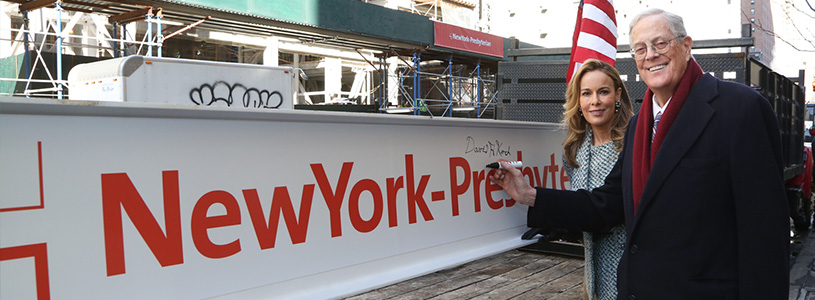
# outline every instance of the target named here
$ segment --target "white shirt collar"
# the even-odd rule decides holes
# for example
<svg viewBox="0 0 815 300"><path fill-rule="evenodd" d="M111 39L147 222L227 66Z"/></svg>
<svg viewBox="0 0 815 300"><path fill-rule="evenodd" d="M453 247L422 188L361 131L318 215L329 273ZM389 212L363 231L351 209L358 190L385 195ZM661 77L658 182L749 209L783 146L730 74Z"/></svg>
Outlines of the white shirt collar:
<svg viewBox="0 0 815 300"><path fill-rule="evenodd" d="M657 100L655 95L652 95L652 96L653 118L654 116L655 118L658 113L663 113L670 103L672 97L667 101L663 107L660 107Z"/></svg>

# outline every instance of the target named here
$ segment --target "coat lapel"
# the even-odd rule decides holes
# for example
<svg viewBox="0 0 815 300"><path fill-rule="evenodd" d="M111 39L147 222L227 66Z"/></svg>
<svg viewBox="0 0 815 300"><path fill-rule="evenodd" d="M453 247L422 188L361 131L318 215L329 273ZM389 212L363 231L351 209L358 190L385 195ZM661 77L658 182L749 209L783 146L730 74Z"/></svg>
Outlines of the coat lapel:
<svg viewBox="0 0 815 300"><path fill-rule="evenodd" d="M703 132L709 121L714 116L714 110L708 103L718 96L717 79L706 73L697 83L692 90L665 138L656 157L644 188L639 208L635 218L634 226L640 215L646 212L648 206L670 174Z"/></svg>

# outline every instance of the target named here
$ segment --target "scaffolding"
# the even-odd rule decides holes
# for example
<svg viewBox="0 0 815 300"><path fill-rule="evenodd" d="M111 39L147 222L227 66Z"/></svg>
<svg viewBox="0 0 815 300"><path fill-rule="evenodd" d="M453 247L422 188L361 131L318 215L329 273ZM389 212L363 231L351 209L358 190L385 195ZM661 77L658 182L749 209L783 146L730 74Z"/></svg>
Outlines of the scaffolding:
<svg viewBox="0 0 815 300"><path fill-rule="evenodd" d="M452 56L448 56L445 60L434 59L423 62L421 51L413 51L409 55L410 62L394 51L388 54L379 56L380 60L378 93L377 98L389 100L380 102L379 111L389 113L411 113L415 115L428 115L432 117L453 117L454 113L477 118L488 116L494 116L497 103L497 95L495 76L483 71L481 62L476 62L471 65L459 64L454 64ZM395 57L399 60L391 60L390 64L397 64L397 68L388 68L388 58ZM398 83L394 91L389 81L391 77ZM388 70L396 69L392 75Z"/></svg>
<svg viewBox="0 0 815 300"><path fill-rule="evenodd" d="M280 54L267 56L268 50L277 53L280 47L304 53L319 53L333 58L320 60L324 66L326 60L338 62L336 78L327 79L321 82L331 82L335 89L317 92L307 92L300 80L298 89L301 103L314 104L309 96L317 95L331 103L354 99L360 104L373 101L369 97L373 82L370 68L348 59L356 55L373 57L370 50L342 51L333 46L320 51L313 41L289 39L284 42L265 34L236 36L231 39L240 41L238 46L225 45L206 38L198 38L198 32L192 35L196 41L187 43L165 42L171 38L210 20L212 16L206 16L185 26L179 22L163 20L163 8L132 6L106 10L104 14L97 11L80 11L75 6L64 9L60 0L39 0L34 2L21 1L1 1L3 21L0 25L0 33L5 32L7 36L0 36L0 41L5 42L0 48L0 60L6 65L0 81L6 83L0 94L18 96L64 99L68 92L63 60L65 55L74 55L67 65L107 58L113 58L131 55L180 57L221 61L232 61L235 56L238 63L260 63L276 65ZM309 58L310 54L300 55L293 51L293 57L287 62L297 69L300 57ZM223 28L222 37L232 34L230 27L220 27L225 20L218 20L219 24L209 28ZM348 81L347 86L342 75L346 69L350 69L352 81ZM47 25L29 29L30 13L35 19L33 23ZM179 49L170 54L163 50L168 45ZM308 76L300 70L301 79L307 81ZM81 5L91 5L92 1L84 1ZM316 89L321 89L316 85L310 85Z"/></svg>
<svg viewBox="0 0 815 300"><path fill-rule="evenodd" d="M44 0L14 0L0 2L4 19L0 21L0 43L0 62L7 64L6 69L16 73L0 75L0 83L7 84L0 93L6 95L63 99L68 93L67 71L62 69L72 64L131 55L183 57L176 50L213 51L217 61L224 59L218 54L238 56L237 62L244 62L243 56L249 53L248 63L288 61L299 72L297 104L344 104L367 105L374 111L385 113L401 112L438 117L487 117L495 115L496 95L494 75L478 61L464 54L455 56L437 51L396 49L380 50L323 45L319 41L302 38L278 38L267 33L230 38L235 44L219 44L228 34L236 35L228 26L250 26L224 18L186 16L187 24L165 20L162 8L124 4L113 9L83 11L75 6L78 1ZM195 38L194 42L166 40L204 23L195 34L185 36ZM205 36L213 37L216 29L222 38L213 41L199 37L201 27L207 27ZM94 1L82 1L83 5L92 5ZM206 54L194 59L210 59ZM267 30L280 30L270 26Z"/></svg>
<svg viewBox="0 0 815 300"><path fill-rule="evenodd" d="M64 80L63 61L64 54L75 54L79 52L87 56L98 57L116 57L137 54L148 56L157 55L161 57L163 44L161 10L148 7L111 17L106 20L102 15L63 9L62 1L35 1L22 3L17 6L22 17L21 21L16 24L10 20L2 25L1 31L6 33L0 41L11 45L3 48L3 58L22 54L23 58L23 73L13 78L0 78L3 82L24 83L21 93L10 92L4 93L8 95L64 98L68 81ZM30 25L31 19L30 15L35 12L39 13L36 17L37 21L44 25L32 30ZM148 27L142 37L138 37L138 25ZM46 79L35 79L34 75L39 70L45 73ZM53 53L53 66L49 66L46 57L51 58L47 53ZM12 4L3 3L6 10L14 9ZM112 34L108 29L108 20L112 25ZM78 30L78 24L85 24ZM76 30L82 34L72 34ZM145 21L141 25L136 21Z"/></svg>

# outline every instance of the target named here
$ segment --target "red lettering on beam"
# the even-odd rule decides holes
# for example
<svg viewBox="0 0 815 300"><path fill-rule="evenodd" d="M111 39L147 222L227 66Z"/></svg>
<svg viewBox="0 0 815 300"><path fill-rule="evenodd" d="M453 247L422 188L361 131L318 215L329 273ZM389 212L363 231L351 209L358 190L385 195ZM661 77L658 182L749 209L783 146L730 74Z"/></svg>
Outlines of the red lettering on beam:
<svg viewBox="0 0 815 300"><path fill-rule="evenodd" d="M337 185L336 190L332 190L331 185L326 175L322 164L311 164L312 171L319 186L330 213L331 235L334 237L341 236L342 234L340 209L342 205L343 199L348 183L351 171L353 166L353 162L345 162L342 167Z"/></svg>
<svg viewBox="0 0 815 300"><path fill-rule="evenodd" d="M459 216L459 197L468 191L470 183L470 176L471 170L469 164L466 159L459 157L453 157L449 159L450 184L451 188L451 194L452 216ZM459 178L458 180L456 169L460 167L463 171L464 177L462 180L461 184L458 184Z"/></svg>
<svg viewBox="0 0 815 300"><path fill-rule="evenodd" d="M182 249L178 171L163 171L162 174L166 236L126 173L101 174L102 188L102 199L106 262L108 277L125 273L122 209L127 213L130 219L162 267L183 263L183 253Z"/></svg>
<svg viewBox="0 0 815 300"><path fill-rule="evenodd" d="M303 187L299 212L299 218L295 216L293 205L288 191L286 187L275 187L268 219L268 223L263 214L263 210L259 198L258 193L256 189L251 189L243 190L243 193L259 244L262 250L276 247L275 246L280 216L282 215L286 225L292 244L296 244L305 242L307 232L315 185L309 184Z"/></svg>
<svg viewBox="0 0 815 300"><path fill-rule="evenodd" d="M207 230L213 228L237 225L241 223L241 214L239 206L234 196L225 191L212 191L203 195L194 206L191 218L191 232L193 241L196 248L199 252L206 257L215 259L227 257L235 254L241 250L240 241L237 239L226 244L220 245L213 243L209 238ZM208 208L217 203L223 205L227 214L216 216L207 216Z"/></svg>
<svg viewBox="0 0 815 300"><path fill-rule="evenodd" d="M552 183L551 188L553 189L557 189L557 185L556 180L558 176L559 168L557 164L555 162L555 154L551 154L550 159L550 165L547 167L545 167L545 172L547 168L548 170L551 174Z"/></svg>
<svg viewBox="0 0 815 300"><path fill-rule="evenodd" d="M383 200L381 190L376 182L370 179L363 179L354 185L349 196L349 214L352 225L358 231L364 233L374 230L378 225L381 220L383 212ZM359 210L359 197L364 190L370 192L373 198L373 213L370 219L366 221L361 216Z"/></svg>
<svg viewBox="0 0 815 300"><path fill-rule="evenodd" d="M474 189L473 191L474 207L475 212L481 212L480 191L481 181L490 181L486 179L486 173L484 169L480 171L476 171L472 172L472 181L473 181L472 185Z"/></svg>
<svg viewBox="0 0 815 300"><path fill-rule="evenodd" d="M496 191L503 190L501 187L494 183L490 180L485 180L486 185L485 186L485 191L486 201L489 207L495 210L499 209L503 206L502 199L494 200L492 196L492 192ZM487 177L491 177L494 174L495 170L490 170L487 175Z"/></svg>
<svg viewBox="0 0 815 300"><path fill-rule="evenodd" d="M567 190L566 185L565 187L566 182L569 182L569 179L566 173L566 169L564 166L562 169L561 167L560 178L560 184L561 190Z"/></svg>
<svg viewBox="0 0 815 300"><path fill-rule="evenodd" d="M407 183L408 216L409 223L412 224L417 222L416 208L418 207L425 221L430 221L434 219L425 202L424 197L424 192L430 177L430 175L425 175L421 176L418 187L414 184L413 155L411 154L405 155L405 160Z"/></svg>
<svg viewBox="0 0 815 300"><path fill-rule="evenodd" d="M34 261L35 281L35 285L37 297L38 300L45 300L50 299L50 291L47 247L47 243L40 243L38 244L34 244L10 247L4 248L0 248L0 261L19 259L29 257L33 257Z"/></svg>
<svg viewBox="0 0 815 300"><path fill-rule="evenodd" d="M396 205L397 193L400 189L404 188L404 180L401 176L395 179L393 178L387 178L386 182L387 186L386 188L387 192L388 213L389 227L394 227L398 225Z"/></svg>

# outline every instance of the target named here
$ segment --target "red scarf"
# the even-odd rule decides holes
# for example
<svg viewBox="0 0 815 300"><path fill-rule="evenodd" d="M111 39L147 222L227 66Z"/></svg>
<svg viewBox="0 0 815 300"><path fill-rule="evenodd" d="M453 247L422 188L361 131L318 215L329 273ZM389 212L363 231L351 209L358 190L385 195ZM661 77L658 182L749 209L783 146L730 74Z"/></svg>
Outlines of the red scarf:
<svg viewBox="0 0 815 300"><path fill-rule="evenodd" d="M685 72L681 80L677 89L672 96L670 104L662 114L658 128L652 144L651 139L653 124L653 106L652 102L653 93L650 88L646 90L643 100L636 126L636 133L634 139L633 158L633 197L635 213L641 199L645 183L646 183L656 155L666 135L679 112L692 88L703 75L701 67L696 63L694 59L690 59Z"/></svg>

